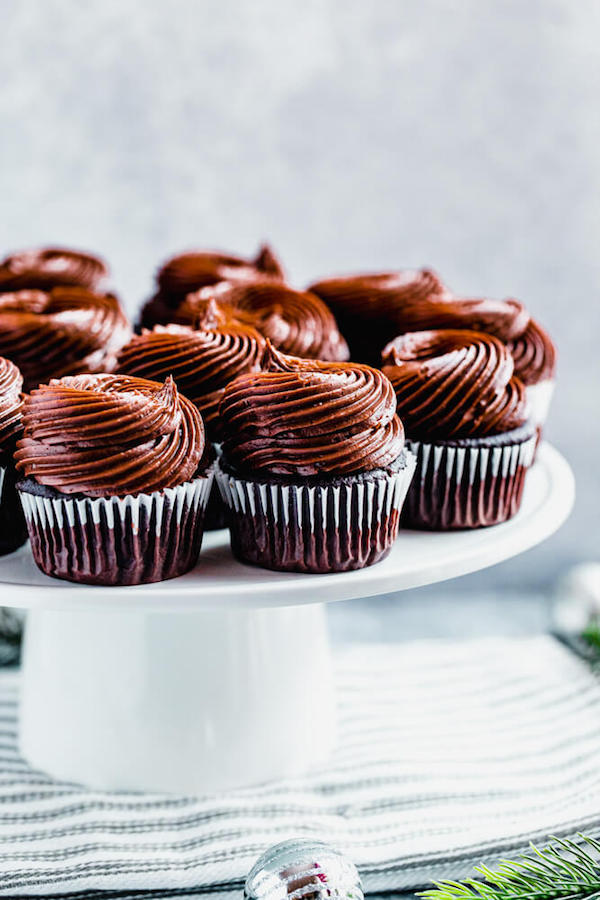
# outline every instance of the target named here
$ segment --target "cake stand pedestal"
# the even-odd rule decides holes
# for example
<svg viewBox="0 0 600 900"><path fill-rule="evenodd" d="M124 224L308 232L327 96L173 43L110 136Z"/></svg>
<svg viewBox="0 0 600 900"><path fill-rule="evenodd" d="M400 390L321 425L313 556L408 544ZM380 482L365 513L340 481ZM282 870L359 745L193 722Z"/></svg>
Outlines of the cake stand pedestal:
<svg viewBox="0 0 600 900"><path fill-rule="evenodd" d="M27 623L22 688L20 748L31 764L64 780L82 782L98 789L151 790L196 794L258 782L271 775L292 776L327 758L333 747L334 704L330 658L322 604L294 607L206 610L200 612L146 613L138 610L32 611Z"/></svg>
<svg viewBox="0 0 600 900"><path fill-rule="evenodd" d="M60 582L38 572L27 546L0 561L2 604L29 608L24 649L20 731L20 749L31 765L63 780L80 782L97 789L204 794L305 772L326 760L335 745L335 702L324 603L378 595L453 578L505 560L549 537L569 515L574 499L574 480L568 464L553 447L542 445L528 478L520 513L507 523L487 529L452 533L402 531L386 561L352 573L313 575L272 572L243 565L231 558L227 531L207 534L197 569L169 582L131 587L104 588Z"/></svg>

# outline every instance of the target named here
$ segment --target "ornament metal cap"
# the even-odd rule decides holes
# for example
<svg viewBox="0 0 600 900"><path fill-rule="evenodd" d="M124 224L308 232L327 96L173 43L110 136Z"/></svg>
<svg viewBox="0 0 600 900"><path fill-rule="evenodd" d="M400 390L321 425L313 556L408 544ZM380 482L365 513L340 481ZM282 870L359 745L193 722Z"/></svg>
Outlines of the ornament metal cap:
<svg viewBox="0 0 600 900"><path fill-rule="evenodd" d="M285 841L270 848L256 861L246 880L244 894L246 900L340 900L364 900L360 878L356 867L345 855L323 842L311 839L298 838Z"/></svg>

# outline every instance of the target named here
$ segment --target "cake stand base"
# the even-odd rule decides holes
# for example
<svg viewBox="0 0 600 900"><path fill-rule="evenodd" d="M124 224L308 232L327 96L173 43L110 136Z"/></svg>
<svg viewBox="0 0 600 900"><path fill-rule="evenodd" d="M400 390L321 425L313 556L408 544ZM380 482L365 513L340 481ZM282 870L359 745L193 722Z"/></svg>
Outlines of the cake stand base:
<svg viewBox="0 0 600 900"><path fill-rule="evenodd" d="M333 750L335 714L331 661L323 605L159 613L105 610L100 603L96 611L35 610L28 615L24 648L20 738L21 752L31 765L61 780L80 782L95 789L204 794L282 777L298 775L325 761Z"/></svg>

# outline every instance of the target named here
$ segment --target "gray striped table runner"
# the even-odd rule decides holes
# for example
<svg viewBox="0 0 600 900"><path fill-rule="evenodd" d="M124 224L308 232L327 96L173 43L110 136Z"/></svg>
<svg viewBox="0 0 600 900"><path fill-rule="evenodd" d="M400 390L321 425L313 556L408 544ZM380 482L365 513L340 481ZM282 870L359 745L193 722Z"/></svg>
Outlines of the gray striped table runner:
<svg viewBox="0 0 600 900"><path fill-rule="evenodd" d="M252 862L269 844L304 833L321 837L345 851L360 867L367 891L385 891L420 887L436 877L462 877L476 862L519 851L531 839L543 842L549 834L570 835L582 829L600 835L600 685L586 663L550 637L482 639L461 643L433 641L396 645L354 645L339 650L336 663L339 703L340 747L328 768L309 777L201 799L90 792L73 785L55 782L24 764L16 749L18 673L0 673L0 896L49 895L98 890L124 893L155 890L158 896L194 896L198 887L210 894L237 891ZM286 726L293 741L293 709Z"/></svg>

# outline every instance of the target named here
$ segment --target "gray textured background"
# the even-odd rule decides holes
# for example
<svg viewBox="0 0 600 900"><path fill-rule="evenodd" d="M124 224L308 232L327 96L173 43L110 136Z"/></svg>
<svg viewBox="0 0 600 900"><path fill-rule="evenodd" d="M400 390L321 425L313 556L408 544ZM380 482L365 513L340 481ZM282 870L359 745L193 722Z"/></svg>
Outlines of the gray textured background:
<svg viewBox="0 0 600 900"><path fill-rule="evenodd" d="M53 241L98 250L110 260L117 286L132 313L149 290L154 267L168 253L194 245L252 252L261 238L272 239L296 284L336 271L432 264L457 291L523 298L555 335L560 349L559 385L548 435L572 460L580 484L577 508L569 524L543 547L496 569L448 585L448 591L494 586L541 587L569 562L597 555L600 485L597 461L600 309L599 298L599 4L594 0L464 0L460 2L381 0L247 0L172 0L162 3L139 0L0 0L2 23L0 63L0 251Z"/></svg>

